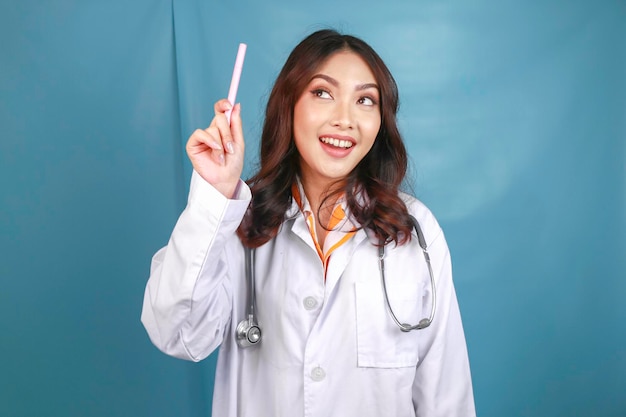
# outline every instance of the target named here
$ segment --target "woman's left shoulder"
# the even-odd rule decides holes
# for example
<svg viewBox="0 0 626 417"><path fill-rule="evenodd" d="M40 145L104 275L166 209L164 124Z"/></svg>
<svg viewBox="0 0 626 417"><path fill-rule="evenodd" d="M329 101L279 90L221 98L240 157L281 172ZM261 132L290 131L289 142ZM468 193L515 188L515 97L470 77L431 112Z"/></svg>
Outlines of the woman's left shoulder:
<svg viewBox="0 0 626 417"><path fill-rule="evenodd" d="M418 222L422 230L427 237L427 241L431 241L437 237L442 231L438 221L433 213L422 201L411 195L400 191L399 196L405 204L408 210L409 214L413 216Z"/></svg>

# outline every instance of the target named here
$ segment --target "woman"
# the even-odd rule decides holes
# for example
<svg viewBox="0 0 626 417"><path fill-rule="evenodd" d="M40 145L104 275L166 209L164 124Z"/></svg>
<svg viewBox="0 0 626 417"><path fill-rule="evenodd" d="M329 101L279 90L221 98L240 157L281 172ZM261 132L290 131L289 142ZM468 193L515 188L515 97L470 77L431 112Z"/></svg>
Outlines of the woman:
<svg viewBox="0 0 626 417"><path fill-rule="evenodd" d="M260 169L247 184L241 181L244 147L240 105L233 107L230 126L224 113L232 109L227 99L215 103L215 116L208 129L193 132L186 147L194 169L188 202L166 246L154 255L141 318L153 343L167 354L198 362L220 346L213 404L213 416L475 416L469 367L460 315L453 286L449 254L443 233L430 211L419 201L398 191L406 171L407 155L396 124L398 97L395 81L378 55L363 40L324 29L307 37L294 49L278 77L268 102L262 135ZM388 315L381 286L378 251L384 243L386 286L393 310L400 320L412 322L428 316L433 298L429 276L409 215L418 219L428 244L436 286L437 308L434 322L424 329L403 333ZM256 313L264 336L258 344L244 349L238 344L234 333L248 306L245 267L245 247L255 249Z"/></svg>

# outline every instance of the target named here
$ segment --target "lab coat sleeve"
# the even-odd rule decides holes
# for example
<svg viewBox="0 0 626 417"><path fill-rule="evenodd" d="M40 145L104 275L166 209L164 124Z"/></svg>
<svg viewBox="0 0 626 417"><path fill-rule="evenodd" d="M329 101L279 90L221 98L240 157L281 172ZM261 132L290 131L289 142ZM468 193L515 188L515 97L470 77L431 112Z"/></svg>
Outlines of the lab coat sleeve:
<svg viewBox="0 0 626 417"><path fill-rule="evenodd" d="M470 370L466 343L452 277L450 254L442 231L439 227L436 236L428 245L436 283L437 307L434 319L430 327L424 329L419 348L420 356L413 387L413 400L417 417L472 417L476 415L475 410Z"/></svg>
<svg viewBox="0 0 626 417"><path fill-rule="evenodd" d="M194 172L192 178L187 206L178 219L167 246L158 251L152 259L150 275L145 291L141 320L152 342L163 352L179 358L196 361L206 358L222 342L225 330L229 327L232 308L232 290L224 253L225 244L230 239L236 239L236 231L248 206L251 196L250 191L246 184L240 181L237 194L232 200L226 198Z"/></svg>

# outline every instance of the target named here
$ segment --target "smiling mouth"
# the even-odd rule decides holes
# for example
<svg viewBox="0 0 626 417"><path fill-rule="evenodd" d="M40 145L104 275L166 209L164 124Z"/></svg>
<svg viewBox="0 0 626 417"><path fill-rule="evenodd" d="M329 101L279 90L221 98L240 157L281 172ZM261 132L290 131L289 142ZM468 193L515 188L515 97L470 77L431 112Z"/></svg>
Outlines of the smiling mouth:
<svg viewBox="0 0 626 417"><path fill-rule="evenodd" d="M320 141L326 144L330 145L334 147L348 149L346 148L350 148L354 145L351 141L345 140L335 139L337 138L320 137Z"/></svg>

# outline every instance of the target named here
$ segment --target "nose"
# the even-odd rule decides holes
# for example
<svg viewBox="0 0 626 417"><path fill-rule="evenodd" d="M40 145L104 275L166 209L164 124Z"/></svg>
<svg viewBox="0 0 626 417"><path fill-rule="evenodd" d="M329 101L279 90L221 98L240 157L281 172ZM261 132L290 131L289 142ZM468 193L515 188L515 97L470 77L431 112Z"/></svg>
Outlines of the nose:
<svg viewBox="0 0 626 417"><path fill-rule="evenodd" d="M343 129L351 129L355 126L354 114L352 106L349 101L336 101L333 112L331 120L331 125L338 128Z"/></svg>

